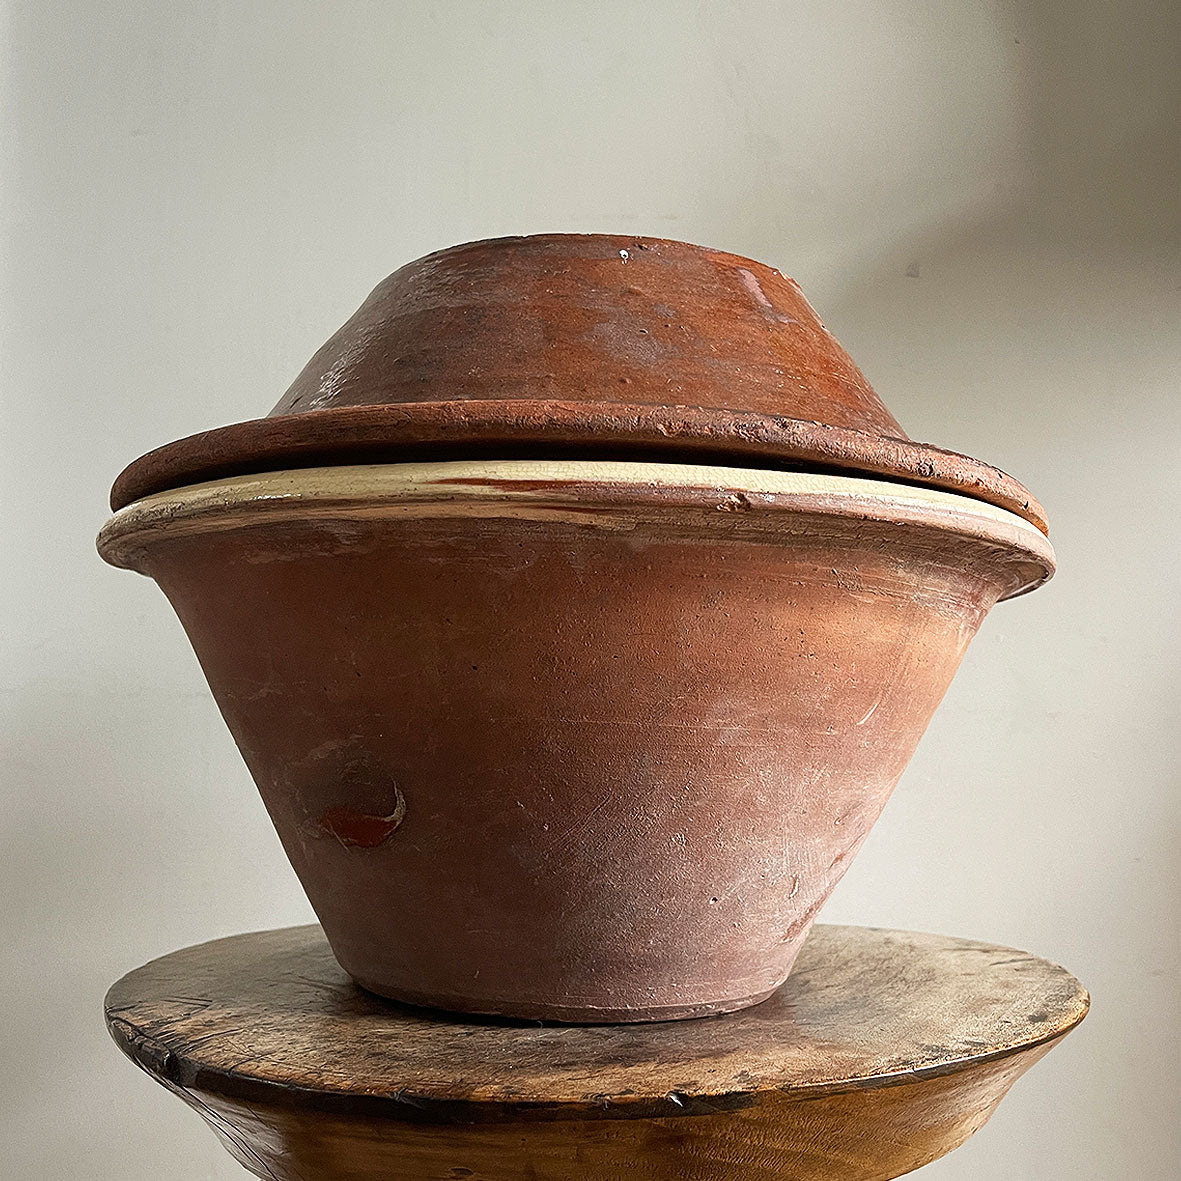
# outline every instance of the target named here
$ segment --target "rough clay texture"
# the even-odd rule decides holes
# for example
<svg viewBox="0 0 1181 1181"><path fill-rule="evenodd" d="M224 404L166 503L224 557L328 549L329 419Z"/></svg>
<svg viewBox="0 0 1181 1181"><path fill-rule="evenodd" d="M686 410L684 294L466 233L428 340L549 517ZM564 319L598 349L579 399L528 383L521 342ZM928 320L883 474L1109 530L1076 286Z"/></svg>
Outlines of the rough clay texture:
<svg viewBox="0 0 1181 1181"><path fill-rule="evenodd" d="M1004 588L995 546L924 526L800 512L771 534L743 530L760 513L707 510L656 520L637 513L632 528L577 502L549 520L496 515L289 517L201 533L164 530L137 565L158 580L176 609L339 961L363 985L391 997L455 1010L582 1022L652 1020L728 1010L759 1001L782 983L817 913L879 814L984 615Z"/></svg>
<svg viewBox="0 0 1181 1181"><path fill-rule="evenodd" d="M506 388L523 399L720 407L773 414L792 412L794 417L906 438L904 432L810 306L796 283L772 268L734 255L667 241L591 235L554 235L474 243L433 254L402 267L379 285L352 318L315 355L271 413L277 415L348 406L421 402L426 391L446 390L450 401L503 398Z"/></svg>

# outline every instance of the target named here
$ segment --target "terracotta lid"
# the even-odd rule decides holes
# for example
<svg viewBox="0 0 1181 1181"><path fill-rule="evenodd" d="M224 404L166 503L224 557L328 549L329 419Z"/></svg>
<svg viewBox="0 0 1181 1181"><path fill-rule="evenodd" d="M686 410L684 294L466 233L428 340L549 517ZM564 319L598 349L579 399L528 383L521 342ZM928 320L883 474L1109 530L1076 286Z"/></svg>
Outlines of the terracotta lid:
<svg viewBox="0 0 1181 1181"><path fill-rule="evenodd" d="M1023 485L980 461L910 440L847 354L822 324L796 283L773 268L732 254L667 240L597 235L541 235L491 240L453 247L408 264L382 282L349 321L317 352L268 416L193 435L144 455L121 474L112 491L113 508L167 488L253 472L325 465L475 457L623 458L860 473L954 491L1012 510L1046 531L1044 512Z"/></svg>

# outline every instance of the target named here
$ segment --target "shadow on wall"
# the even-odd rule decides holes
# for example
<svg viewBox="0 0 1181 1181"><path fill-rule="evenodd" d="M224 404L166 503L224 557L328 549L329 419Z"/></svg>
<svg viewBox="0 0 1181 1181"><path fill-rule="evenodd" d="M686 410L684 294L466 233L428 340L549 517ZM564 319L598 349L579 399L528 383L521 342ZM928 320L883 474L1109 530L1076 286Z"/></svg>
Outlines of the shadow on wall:
<svg viewBox="0 0 1181 1181"><path fill-rule="evenodd" d="M1086 1047L1086 1067L1073 1083L1091 1120L1112 1106L1137 1112L1134 1122L1099 1133L1075 1127L1092 1167L1160 1177L1168 1127L1176 1127L1176 1003L1161 986L1181 968L1174 933L1181 928L1181 796L1174 737L1181 732L1181 640L1175 594L1181 549L1176 499L1181 438L1176 385L1181 369L1181 75L1174 61L1181 38L1181 4L1060 6L1041 2L1014 11L1014 33L1029 49L1022 131L1028 168L1022 183L958 222L898 235L869 265L846 276L822 309L828 322L911 435L994 462L1028 483L1048 511L1060 572L1047 590L989 623L947 700L962 732L944 737L938 718L911 774L953 772L972 800L956 807L970 815L983 795L972 848L995 867L1009 857L1029 867L1024 883L1043 878L1045 893L1027 904L1060 937L1064 959L1093 989L1097 1006L1075 1049ZM996 629L1007 631L1021 655L1020 672L1008 669ZM1019 723L1002 728L989 695L1000 692Z"/></svg>
<svg viewBox="0 0 1181 1181"><path fill-rule="evenodd" d="M1181 438L1176 383L1181 367L1181 106L1181 6L1170 0L1068 5L1038 0L1009 6L1008 23L1019 83L1015 104L997 113L987 92L979 100L979 153L997 177L966 167L960 191L924 205L922 187L883 167L878 217L862 175L859 193L814 192L781 138L753 154L757 175L712 175L711 183L734 203L716 218L726 245L795 271L826 320L911 435L994 462L1028 483L1047 509L1061 569L1051 587L989 620L951 692L900 791L921 793L926 774L931 803L910 801L911 816L946 822L938 853L925 847L926 835L877 828L843 897L886 874L911 883L913 905L936 913L922 898L941 873L953 875L956 910L984 894L983 921L1030 934L1043 954L1059 955L1095 991L1096 1010L1073 1048L1085 1058L1053 1060L1029 1085L1053 1096L1056 1070L1072 1070L1072 1098L1050 1130L1041 1112L1003 1109L1001 1119L1031 1123L1012 1137L1013 1168L1030 1166L1019 1154L1039 1151L1058 1168L1160 1177L1167 1148L1158 1130L1176 1126L1176 1002L1161 985L1181 970L1174 933L1181 928L1181 803L1173 736L1181 732L1177 587L1181 538L1175 504ZM846 250L810 254L790 216L828 200L850 221ZM934 185L949 169L929 162L931 118L916 118L913 172ZM1104 1113L1121 1107L1136 1117L1104 1124ZM900 215L900 192L914 200L913 216ZM962 143L947 145L947 160L963 161ZM866 917L864 892L852 912Z"/></svg>

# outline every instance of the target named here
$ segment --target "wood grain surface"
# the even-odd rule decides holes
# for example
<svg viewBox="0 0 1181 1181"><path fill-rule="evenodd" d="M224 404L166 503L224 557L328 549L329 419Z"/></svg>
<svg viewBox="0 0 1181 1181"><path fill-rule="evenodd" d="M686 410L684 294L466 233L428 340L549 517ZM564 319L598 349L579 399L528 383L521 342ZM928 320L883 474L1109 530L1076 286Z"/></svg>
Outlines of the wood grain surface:
<svg viewBox="0 0 1181 1181"><path fill-rule="evenodd" d="M105 1003L110 1031L127 1056L197 1109L243 1166L260 1177L276 1179L479 1178L692 1178L753 1179L890 1178L919 1167L959 1145L985 1122L1014 1081L1084 1017L1089 999L1078 981L1054 964L1010 949L946 937L851 927L817 926L785 986L760 1006L727 1016L646 1026L554 1026L490 1020L463 1021L386 1002L361 991L338 967L318 926L240 935L174 953L129 974L112 988Z"/></svg>

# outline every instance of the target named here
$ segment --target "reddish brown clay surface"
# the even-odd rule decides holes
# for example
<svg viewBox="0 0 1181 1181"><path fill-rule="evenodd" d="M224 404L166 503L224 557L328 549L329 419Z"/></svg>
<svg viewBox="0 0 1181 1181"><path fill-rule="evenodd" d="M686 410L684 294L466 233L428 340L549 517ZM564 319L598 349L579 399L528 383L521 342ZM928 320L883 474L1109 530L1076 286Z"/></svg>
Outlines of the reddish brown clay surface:
<svg viewBox="0 0 1181 1181"><path fill-rule="evenodd" d="M773 268L735 255L666 240L598 235L543 235L472 243L439 252L404 266L379 285L354 316L315 355L268 417L194 435L145 455L121 474L111 494L114 508L163 489L243 473L331 464L470 457L582 456L690 461L870 473L965 493L1010 509L1045 529L1044 513L1022 484L985 463L910 440L792 281Z"/></svg>
<svg viewBox="0 0 1181 1181"><path fill-rule="evenodd" d="M603 403L719 407L769 414L792 412L794 417L899 437L906 437L855 365L820 321L795 282L771 267L731 254L675 242L602 235L545 235L478 242L443 250L406 265L382 282L354 315L314 356L272 412L277 415L361 405L407 405L427 400L482 401L511 395L526 401L562 401L591 407Z"/></svg>
<svg viewBox="0 0 1181 1181"><path fill-rule="evenodd" d="M1000 526L969 530L951 509L914 510L908 517L844 506L793 508L791 499L638 485L626 495L585 482L490 481L487 499L414 511L370 501L286 512L262 500L257 513L188 528L171 515L151 539L109 556L155 577L173 603L339 961L365 987L400 1000L456 1010L581 1022L657 1020L729 1010L759 1001L782 983L818 911L878 816L984 615L998 598L1034 584L1051 569L1044 541L1016 544Z"/></svg>

